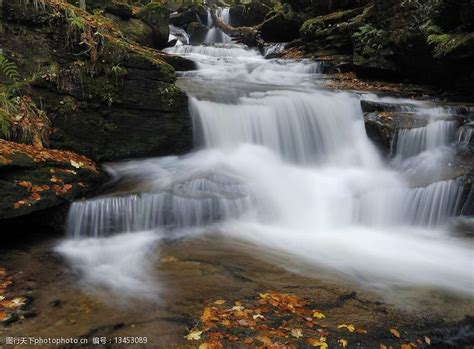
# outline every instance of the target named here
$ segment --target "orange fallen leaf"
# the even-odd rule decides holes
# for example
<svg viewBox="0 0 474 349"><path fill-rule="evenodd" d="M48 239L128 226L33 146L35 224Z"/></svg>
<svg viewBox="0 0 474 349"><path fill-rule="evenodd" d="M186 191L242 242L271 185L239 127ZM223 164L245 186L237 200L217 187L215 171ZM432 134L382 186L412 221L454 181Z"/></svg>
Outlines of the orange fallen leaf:
<svg viewBox="0 0 474 349"><path fill-rule="evenodd" d="M257 336L255 339L261 342L266 345L270 345L272 344L272 340L269 337L265 336Z"/></svg>
<svg viewBox="0 0 474 349"><path fill-rule="evenodd" d="M211 308L207 307L204 310L202 315L201 318L202 321L205 322L211 319L213 316Z"/></svg>
<svg viewBox="0 0 474 349"><path fill-rule="evenodd" d="M387 349L387 348L384 344L380 344L379 347L379 349Z"/></svg>
<svg viewBox="0 0 474 349"><path fill-rule="evenodd" d="M390 332L394 337L399 338L401 337L399 332L396 330L398 329L392 328L391 327Z"/></svg>
<svg viewBox="0 0 474 349"><path fill-rule="evenodd" d="M8 315L4 312L1 312L0 310L0 322L4 321L8 319Z"/></svg>
<svg viewBox="0 0 474 349"><path fill-rule="evenodd" d="M400 348L401 349L412 349L411 345L409 344L402 344Z"/></svg>

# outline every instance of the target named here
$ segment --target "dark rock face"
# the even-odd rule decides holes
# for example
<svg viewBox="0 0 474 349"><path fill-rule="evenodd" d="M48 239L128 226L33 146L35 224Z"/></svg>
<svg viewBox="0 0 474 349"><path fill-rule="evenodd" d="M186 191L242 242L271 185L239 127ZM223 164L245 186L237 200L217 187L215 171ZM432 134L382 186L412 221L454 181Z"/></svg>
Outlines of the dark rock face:
<svg viewBox="0 0 474 349"><path fill-rule="evenodd" d="M162 54L160 59L152 51L127 49L112 40L106 40L100 50L100 60L94 62L78 59L74 52L83 52L82 48L71 48L66 45L68 28L65 23L40 11L36 12L32 7L28 10L24 10L19 0L8 0L5 5L4 12L7 33L2 44L4 51L14 53L17 64L25 76L35 74L31 86L33 99L40 100L52 123L51 148L72 150L98 161L107 161L132 157L181 153L190 149L192 142L191 124L187 108L187 97L174 85L175 75L173 67L162 60L166 60L181 68L193 69L194 65L186 60Z"/></svg>
<svg viewBox="0 0 474 349"><path fill-rule="evenodd" d="M265 20L266 15L271 11L270 7L260 2L256 1L252 1L251 3L238 5L231 7L229 11L230 17L230 24L235 27L248 26L253 26L257 25L261 23Z"/></svg>
<svg viewBox="0 0 474 349"><path fill-rule="evenodd" d="M195 45L197 45L204 42L204 40L208 32L208 27L202 24L197 22L193 22L188 25L187 30L186 30L189 36L189 40L190 44Z"/></svg>
<svg viewBox="0 0 474 349"><path fill-rule="evenodd" d="M144 22L151 27L153 34L153 39L155 48L161 49L166 47L169 37L169 10L163 6L157 3L150 3L143 8L138 14L138 17Z"/></svg>
<svg viewBox="0 0 474 349"><path fill-rule="evenodd" d="M260 26L261 36L264 41L271 42L288 42L293 40L299 37L299 29L302 23L297 19L283 13L278 13L265 20Z"/></svg>
<svg viewBox="0 0 474 349"><path fill-rule="evenodd" d="M474 68L470 61L474 59L473 6L470 0L453 1L449 0L409 1L388 0L374 1L328 1L333 6L329 14L322 14L324 1L316 3L302 0L294 3L290 2L293 9L300 12L302 7L307 12L321 14L316 17L307 20L301 28L301 36L305 43L308 51L316 55L337 54L352 54L355 70L359 75L369 77L407 79L420 82L434 83L463 90L469 93L474 81Z"/></svg>
<svg viewBox="0 0 474 349"><path fill-rule="evenodd" d="M178 10L178 13L173 13L170 17L170 24L174 25L178 27L184 28L191 23L196 22L204 24L207 24L207 10L202 6L198 5L194 5L190 7Z"/></svg>
<svg viewBox="0 0 474 349"><path fill-rule="evenodd" d="M141 45L149 47L154 47L155 43L152 29L146 24L142 20L132 18L124 19L118 16L110 14L106 14L107 18L111 19L118 26L120 30L126 38L136 42Z"/></svg>
<svg viewBox="0 0 474 349"><path fill-rule="evenodd" d="M61 205L68 202L74 198L85 194L95 187L104 177L92 161L83 156L78 155L71 152L46 149L39 149L31 146L0 140L0 192L2 196L0 203L0 220L21 216Z"/></svg>

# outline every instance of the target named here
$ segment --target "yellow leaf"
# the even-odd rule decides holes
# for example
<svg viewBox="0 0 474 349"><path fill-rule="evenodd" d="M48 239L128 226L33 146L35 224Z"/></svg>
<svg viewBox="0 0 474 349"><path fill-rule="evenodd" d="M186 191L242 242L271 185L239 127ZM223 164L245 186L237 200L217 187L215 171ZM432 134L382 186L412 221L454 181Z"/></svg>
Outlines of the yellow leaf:
<svg viewBox="0 0 474 349"><path fill-rule="evenodd" d="M342 324L337 327L338 328L346 328L350 333L351 331L351 333L355 331L355 327L351 324L347 325L348 324Z"/></svg>
<svg viewBox="0 0 474 349"><path fill-rule="evenodd" d="M298 338L303 337L302 330L303 329L291 329L291 335L296 338Z"/></svg>
<svg viewBox="0 0 474 349"><path fill-rule="evenodd" d="M84 165L80 162L77 162L73 160L70 161L70 162L72 166L76 168L80 168L82 166L80 165Z"/></svg>
<svg viewBox="0 0 474 349"><path fill-rule="evenodd" d="M264 336L258 336L254 339L256 339L266 345L270 345L272 344L272 340L268 337Z"/></svg>
<svg viewBox="0 0 474 349"><path fill-rule="evenodd" d="M425 343L429 345L431 344L431 339L429 337L425 336L424 337Z"/></svg>
<svg viewBox="0 0 474 349"><path fill-rule="evenodd" d="M202 335L203 331L191 331L185 336L184 337L185 339L190 340L200 340Z"/></svg>
<svg viewBox="0 0 474 349"><path fill-rule="evenodd" d="M321 349L328 349L328 345L325 340L326 340L325 337L321 337L319 340L312 338L308 338L307 343L314 347L318 347Z"/></svg>
<svg viewBox="0 0 474 349"><path fill-rule="evenodd" d="M325 318L325 315L322 313L318 311L316 311L313 313L313 317L321 320Z"/></svg>
<svg viewBox="0 0 474 349"><path fill-rule="evenodd" d="M225 303L226 301L221 299L220 300L216 300L214 303L218 305L221 305Z"/></svg>
<svg viewBox="0 0 474 349"><path fill-rule="evenodd" d="M343 348L346 348L348 344L348 341L345 339L339 339L338 341L339 345Z"/></svg>
<svg viewBox="0 0 474 349"><path fill-rule="evenodd" d="M211 308L207 307L204 310L202 315L201 318L202 321L205 322L212 318L212 312Z"/></svg>
<svg viewBox="0 0 474 349"><path fill-rule="evenodd" d="M255 314L257 315L253 315L253 319L255 320L261 318L259 319L264 319L264 316L260 314Z"/></svg>
<svg viewBox="0 0 474 349"><path fill-rule="evenodd" d="M392 328L391 327L390 332L394 337L399 338L400 338L400 334L396 329Z"/></svg>

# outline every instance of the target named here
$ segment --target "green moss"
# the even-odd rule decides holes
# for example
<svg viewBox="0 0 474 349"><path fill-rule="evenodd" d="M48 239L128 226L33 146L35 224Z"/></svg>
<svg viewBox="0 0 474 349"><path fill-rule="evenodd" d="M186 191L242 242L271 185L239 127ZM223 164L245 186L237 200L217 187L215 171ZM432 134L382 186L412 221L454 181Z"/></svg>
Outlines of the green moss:
<svg viewBox="0 0 474 349"><path fill-rule="evenodd" d="M436 58L440 58L448 56L453 56L453 58L463 58L463 55L472 56L474 52L474 33L469 33L467 34L440 34L442 35L433 34L428 36L427 41L428 44L433 47L433 56Z"/></svg>

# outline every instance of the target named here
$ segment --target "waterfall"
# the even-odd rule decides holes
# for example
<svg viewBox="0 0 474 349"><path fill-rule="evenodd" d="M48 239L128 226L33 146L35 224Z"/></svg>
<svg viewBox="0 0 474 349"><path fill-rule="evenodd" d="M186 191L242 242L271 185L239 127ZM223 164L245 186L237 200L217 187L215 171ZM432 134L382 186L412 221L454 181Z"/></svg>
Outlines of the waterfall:
<svg viewBox="0 0 474 349"><path fill-rule="evenodd" d="M208 9L208 24L209 30L204 40L204 44L211 44L222 43L227 44L232 42L231 38L219 28L215 24L212 19L210 11ZM229 10L228 8L223 9L218 7L216 14L217 17L226 24L229 24L230 19Z"/></svg>
<svg viewBox="0 0 474 349"><path fill-rule="evenodd" d="M457 141L458 146L463 147L467 147L470 145L474 131L474 123L468 123L468 124L461 126L458 130L456 135Z"/></svg>
<svg viewBox="0 0 474 349"><path fill-rule="evenodd" d="M239 249L251 244L250 252L258 248L260 254L275 253L282 260L294 261L291 270L298 270L298 265L309 265L309 269L324 268L366 285L381 287L436 287L467 294L472 290L472 252L464 241L451 236L447 228L449 219L462 210L463 180L440 176L455 152L456 144L469 142L471 129L460 130L456 138L457 121L452 121L453 109L437 107L431 103L391 98L382 99L398 106L399 110L427 120L427 125L419 128L400 130L393 141L393 160L384 161L366 136L360 99L378 97L319 89L321 64L306 60L267 60L256 51L242 45L220 43L195 47L184 45L166 49L194 60L199 69L182 75L181 84L188 94L196 149L186 156L145 159L109 164L107 169L126 187L121 193L73 203L69 214L68 231L71 237L60 250L66 257L91 269L107 260L107 265L120 262L109 249L105 258L101 253L106 240L123 238L126 244L133 235L199 238L199 233L217 234L243 242ZM94 246L88 256L83 244L84 239ZM228 20L228 12L222 10L217 13L223 21ZM132 248L126 253L121 249L116 253L135 254L141 252Z"/></svg>
<svg viewBox="0 0 474 349"><path fill-rule="evenodd" d="M430 122L427 126L418 128L400 130L395 139L395 155L403 158L407 158L418 154L424 151L432 150L444 146L448 146L454 139L458 124L456 121L450 121L440 120L438 121Z"/></svg>

